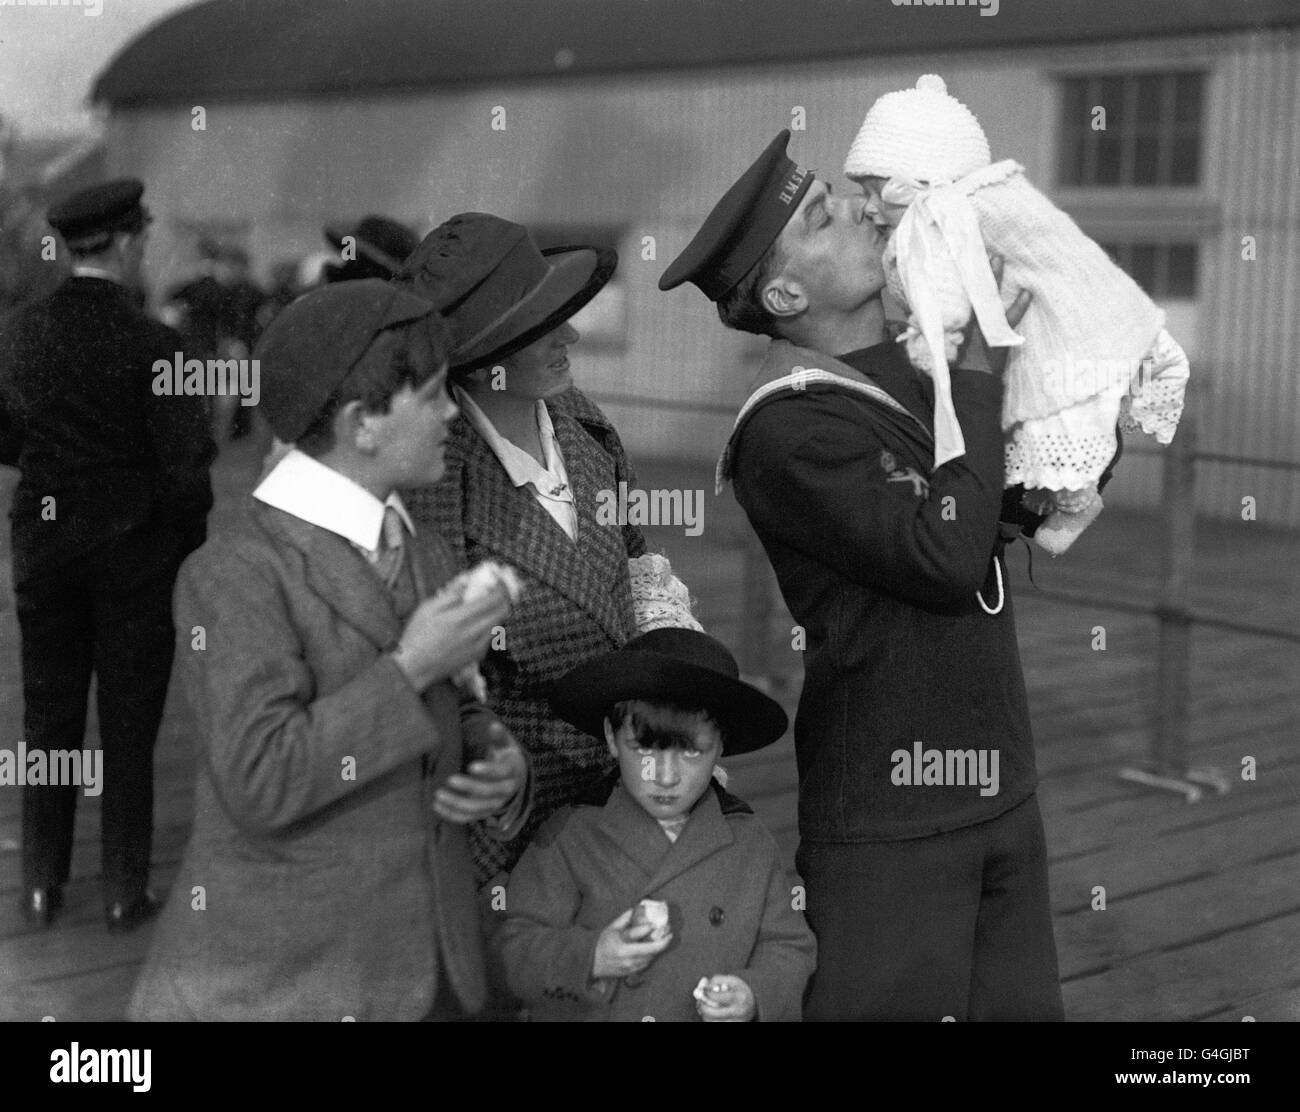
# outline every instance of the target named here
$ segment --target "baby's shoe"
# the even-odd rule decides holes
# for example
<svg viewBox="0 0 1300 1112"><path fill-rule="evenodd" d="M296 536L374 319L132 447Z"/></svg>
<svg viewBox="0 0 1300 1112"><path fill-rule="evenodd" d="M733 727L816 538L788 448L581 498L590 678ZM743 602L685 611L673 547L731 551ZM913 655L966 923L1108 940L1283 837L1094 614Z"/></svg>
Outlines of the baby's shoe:
<svg viewBox="0 0 1300 1112"><path fill-rule="evenodd" d="M1096 518L1103 508L1103 500L1094 486L1081 491L1059 491L1054 493L1053 501L1055 508L1035 532L1034 541L1043 549L1055 557L1065 552L1077 538Z"/></svg>

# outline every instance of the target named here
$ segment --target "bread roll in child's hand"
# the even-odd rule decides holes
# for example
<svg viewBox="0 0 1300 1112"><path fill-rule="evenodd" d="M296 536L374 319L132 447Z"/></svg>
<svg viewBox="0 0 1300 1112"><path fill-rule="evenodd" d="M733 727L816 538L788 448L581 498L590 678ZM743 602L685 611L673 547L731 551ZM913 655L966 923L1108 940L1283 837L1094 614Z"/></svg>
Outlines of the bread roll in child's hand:
<svg viewBox="0 0 1300 1112"><path fill-rule="evenodd" d="M652 942L649 937L655 928L651 922L632 923L636 909L629 908L609 924L598 937L594 952L592 978L618 978L641 972L672 943L673 937L671 932Z"/></svg>
<svg viewBox="0 0 1300 1112"><path fill-rule="evenodd" d="M650 941L658 941L669 935L671 929L668 903L662 901L647 899L642 899L634 909L632 918L629 925L629 931L647 924L652 928L646 939Z"/></svg>
<svg viewBox="0 0 1300 1112"><path fill-rule="evenodd" d="M753 1020L756 1015L756 1001L748 984L740 978L732 975L715 975L702 978L693 993L696 1000L696 1007L702 1019L707 1022L745 1022Z"/></svg>

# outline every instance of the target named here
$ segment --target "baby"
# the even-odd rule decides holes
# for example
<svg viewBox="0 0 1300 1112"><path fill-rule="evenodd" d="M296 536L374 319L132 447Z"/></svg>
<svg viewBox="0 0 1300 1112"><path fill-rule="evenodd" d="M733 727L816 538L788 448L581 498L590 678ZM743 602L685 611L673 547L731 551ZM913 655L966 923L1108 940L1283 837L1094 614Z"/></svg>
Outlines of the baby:
<svg viewBox="0 0 1300 1112"><path fill-rule="evenodd" d="M746 753L776 741L786 731L787 719L779 704L739 679L735 659L718 641L694 629L664 627L636 636L618 651L592 659L557 681L551 702L558 715L594 736L604 736L619 774L584 804L560 811L544 825L508 880L504 921L492 942L511 988L529 1007L533 1020L642 1020L767 1021L800 1019L803 990L814 968L815 946L774 840L745 803L723 790L714 764L721 753Z"/></svg>
<svg viewBox="0 0 1300 1112"><path fill-rule="evenodd" d="M910 312L905 341L911 362L934 378L936 467L966 450L950 397L948 368L963 330L973 313L989 345L1009 347L1002 420L1007 437L1005 484L1026 486L1025 505L1047 517L1034 539L1053 556L1065 551L1102 509L1096 482L1116 452L1116 425L1171 442L1182 410L1188 367L1185 354L1164 327L1164 313L1078 226L1026 180L1022 166L1011 160L992 163L988 142L973 113L949 94L941 77L925 74L913 88L884 95L872 106L846 158L845 175L863 185L871 218L891 238L883 259L889 289ZM1015 332L1007 322L987 254L1003 257L1005 288L1031 290L1034 304Z"/></svg>

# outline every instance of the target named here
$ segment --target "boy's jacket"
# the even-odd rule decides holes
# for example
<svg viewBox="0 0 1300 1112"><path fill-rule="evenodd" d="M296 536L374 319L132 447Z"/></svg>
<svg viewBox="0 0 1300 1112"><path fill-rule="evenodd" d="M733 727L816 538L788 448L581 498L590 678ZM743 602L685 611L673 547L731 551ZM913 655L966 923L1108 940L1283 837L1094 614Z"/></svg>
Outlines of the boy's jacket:
<svg viewBox="0 0 1300 1112"><path fill-rule="evenodd" d="M473 1011L484 1003L485 982L475 888L464 827L440 821L431 809L434 789L450 774L462 770L464 743L486 743L492 714L441 681L420 696L388 655L404 627L391 595L360 552L341 537L256 501L239 527L207 543L183 568L176 596L178 686L192 711L199 768L193 831L132 1003L136 1019L421 1019L432 1005L441 967L463 1005ZM407 543L420 594L437 589L455 570L444 544L427 529Z"/></svg>

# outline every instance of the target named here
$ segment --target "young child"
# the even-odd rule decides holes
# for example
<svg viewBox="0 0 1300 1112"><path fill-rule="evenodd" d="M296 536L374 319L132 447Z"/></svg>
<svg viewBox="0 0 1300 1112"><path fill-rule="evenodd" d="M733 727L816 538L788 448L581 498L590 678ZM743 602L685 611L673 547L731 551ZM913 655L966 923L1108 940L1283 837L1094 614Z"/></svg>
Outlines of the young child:
<svg viewBox="0 0 1300 1112"><path fill-rule="evenodd" d="M780 866L777 845L744 802L726 792L713 776L718 755L751 752L780 738L788 719L777 703L739 679L736 662L723 645L700 631L663 627L633 638L620 650L588 661L558 681L551 701L558 715L596 737L604 735L619 772L591 802L560 811L545 824L511 875L505 898L505 920L493 941L511 989L531 1008L533 1018L549 1020L799 1020L802 994L814 967L815 944L790 877Z"/></svg>
<svg viewBox="0 0 1300 1112"><path fill-rule="evenodd" d="M1048 516L1034 540L1054 555L1064 551L1102 509L1096 483L1116 451L1115 427L1153 434L1162 445L1171 442L1182 408L1188 368L1184 352L1164 328L1164 313L1078 226L1026 180L1022 166L1009 160L992 163L987 139L972 112L947 93L942 77L923 75L914 88L885 94L872 106L848 154L844 173L865 188L870 216L891 239L883 258L890 289L911 313L904 339L912 362L935 380L935 467L965 452L951 400L947 367L972 312L991 346L1011 346L1005 377L1006 485L1025 484L1027 506ZM985 250L1005 260L1004 288L1031 290L1034 304L1015 333L1007 324Z"/></svg>

